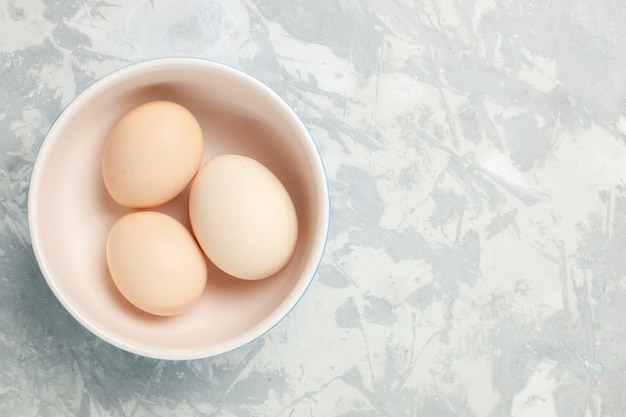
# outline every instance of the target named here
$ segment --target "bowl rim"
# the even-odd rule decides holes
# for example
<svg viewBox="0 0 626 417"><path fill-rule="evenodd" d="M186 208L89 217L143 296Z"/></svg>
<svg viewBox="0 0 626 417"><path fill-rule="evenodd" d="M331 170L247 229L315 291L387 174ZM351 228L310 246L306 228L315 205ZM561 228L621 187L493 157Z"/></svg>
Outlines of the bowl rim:
<svg viewBox="0 0 626 417"><path fill-rule="evenodd" d="M326 247L330 228L330 195L328 179L321 153L309 130L299 115L284 99L265 83L253 76L228 64L197 57L173 56L148 59L135 62L120 67L100 77L74 96L61 110L44 136L33 163L29 182L27 202L27 215L31 245L36 261L47 284L59 301L75 320L97 337L118 348L145 357L166 360L192 360L217 356L240 348L260 338L282 322L302 299L311 285L321 264ZM66 297L57 284L45 261L43 247L39 245L40 228L37 213L39 209L39 195L37 191L40 181L45 174L41 161L45 160L54 147L57 135L72 118L76 110L93 97L103 88L147 70L162 70L169 67L183 67L186 66L223 71L245 80L278 105L283 113L293 119L306 135L303 144L313 158L309 158L315 176L314 183L318 192L318 200L316 208L316 216L322 229L313 242L311 252L316 259L315 264L303 287L288 304L277 320L259 329L246 338L235 336L215 345L182 349L153 347L142 344L133 344L117 338L100 328L81 314Z"/></svg>

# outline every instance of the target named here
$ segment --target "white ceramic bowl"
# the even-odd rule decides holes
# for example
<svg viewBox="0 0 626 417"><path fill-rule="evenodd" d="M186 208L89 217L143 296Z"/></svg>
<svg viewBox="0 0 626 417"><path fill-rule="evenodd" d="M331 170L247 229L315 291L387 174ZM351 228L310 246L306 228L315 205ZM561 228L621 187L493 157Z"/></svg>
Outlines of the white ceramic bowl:
<svg viewBox="0 0 626 417"><path fill-rule="evenodd" d="M48 285L65 308L84 326L99 337L120 348L144 356L165 359L190 359L208 357L235 349L257 338L277 324L296 305L313 279L322 256L327 236L329 219L328 187L322 161L314 142L298 117L288 105L264 84L233 68L205 60L190 58L165 58L130 65L103 78L81 93L61 114L51 128L40 149L33 169L29 193L28 214L33 250ZM154 99L174 100L191 110L200 122L205 136L205 160L222 153L235 153L255 158L273 171L290 193L298 214L299 236L294 255L286 267L272 277L258 281L245 281L231 278L211 265L207 288L200 301L185 313L170 317L157 317L141 312L126 301L112 283L105 260L105 242L110 228L117 218L130 210L118 206L107 194L101 176L101 153L109 130L121 115L136 105ZM187 191L173 201L158 209L173 216L189 227Z"/></svg>

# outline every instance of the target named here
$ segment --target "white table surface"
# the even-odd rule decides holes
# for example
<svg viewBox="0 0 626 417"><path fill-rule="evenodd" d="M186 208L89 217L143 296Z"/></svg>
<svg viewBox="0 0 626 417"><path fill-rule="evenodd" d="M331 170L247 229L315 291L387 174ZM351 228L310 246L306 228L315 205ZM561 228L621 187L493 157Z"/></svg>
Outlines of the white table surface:
<svg viewBox="0 0 626 417"><path fill-rule="evenodd" d="M626 413L626 3L608 0L502 1L313 0L51 1L0 0L0 416L225 416L330 417L409 416L618 417ZM29 181L34 159L48 129L65 106L91 83L119 67L154 57L183 55L207 58L239 68L267 83L300 114L320 149L327 170L331 201L331 231L322 264L309 291L288 317L266 335L236 351L203 360L171 362L140 357L107 344L83 328L63 308L46 285L31 250L26 212Z"/></svg>

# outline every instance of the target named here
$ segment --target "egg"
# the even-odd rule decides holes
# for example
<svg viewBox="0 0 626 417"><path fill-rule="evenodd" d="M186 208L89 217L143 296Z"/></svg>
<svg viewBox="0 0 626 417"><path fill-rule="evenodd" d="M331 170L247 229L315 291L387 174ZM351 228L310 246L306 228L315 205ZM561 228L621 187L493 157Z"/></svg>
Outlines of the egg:
<svg viewBox="0 0 626 417"><path fill-rule="evenodd" d="M168 316L181 313L193 305L201 296L205 288L207 280L207 260L190 231L174 218L156 211L135 211L124 215L115 222L110 230L106 244L106 259L111 276L120 293L131 303L140 309L155 315Z"/></svg>
<svg viewBox="0 0 626 417"><path fill-rule="evenodd" d="M198 170L202 161L204 143L202 130L195 116L186 108L176 103L168 101L150 101L134 108L126 113L114 124L105 141L102 157L102 175L106 189L112 198L122 206L133 208L153 208L174 198L186 188Z"/></svg>
<svg viewBox="0 0 626 417"><path fill-rule="evenodd" d="M297 242L298 228L297 213L289 194L281 182L272 172L259 162L249 157L228 154L218 156L208 161L198 172L190 187L189 212L192 228L201 248L214 265L229 275L246 280L254 280L266 278L274 274L284 267L292 256Z"/></svg>

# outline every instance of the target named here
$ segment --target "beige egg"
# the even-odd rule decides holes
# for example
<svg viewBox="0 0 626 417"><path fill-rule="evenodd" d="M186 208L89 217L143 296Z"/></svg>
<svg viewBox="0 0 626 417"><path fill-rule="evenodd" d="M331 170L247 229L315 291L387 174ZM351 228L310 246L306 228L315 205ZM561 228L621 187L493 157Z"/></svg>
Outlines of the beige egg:
<svg viewBox="0 0 626 417"><path fill-rule="evenodd" d="M181 105L167 101L151 101L138 106L123 115L112 128L105 142L102 159L102 173L105 186L112 198L120 205L133 208L148 208L157 206L171 200L183 191L193 178L201 164L204 144L202 130L197 120L191 112Z"/></svg>
<svg viewBox="0 0 626 417"><path fill-rule="evenodd" d="M189 211L193 231L203 251L216 266L228 274L241 279L254 280L269 277L284 267L292 256L297 241L298 225L295 207L287 191L277 177L262 164L253 159L237 155L222 155L208 161L199 171L192 183L190 190Z"/></svg>
<svg viewBox="0 0 626 417"><path fill-rule="evenodd" d="M205 289L207 278L207 260L190 231L175 219L165 214L152 211L136 211L123 216L115 222L109 233L106 245L106 257L109 270L115 284L121 293L130 303L151 314L166 316L178 314L192 306L199 298Z"/></svg>

